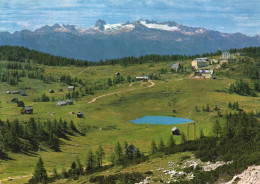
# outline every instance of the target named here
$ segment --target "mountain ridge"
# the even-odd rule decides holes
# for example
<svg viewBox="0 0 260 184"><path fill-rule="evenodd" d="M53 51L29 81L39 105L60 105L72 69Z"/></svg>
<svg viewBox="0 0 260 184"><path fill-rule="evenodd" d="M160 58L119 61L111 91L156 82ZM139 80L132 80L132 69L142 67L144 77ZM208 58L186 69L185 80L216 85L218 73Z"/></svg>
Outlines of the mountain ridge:
<svg viewBox="0 0 260 184"><path fill-rule="evenodd" d="M239 48L260 45L260 39L259 35L251 37L241 33L224 33L200 27L190 27L171 21L163 22L159 23L152 20L143 20L141 19L131 23L129 22L117 24L107 24L105 20L98 19L94 27L83 28L73 25L55 24L51 26L46 25L33 31L27 30L17 31L13 33L5 32L0 32L0 45L22 46L55 55L78 59L89 60L94 61L132 56L138 56L148 54L184 54L191 55L209 52L214 52L218 50L226 50L232 48Z"/></svg>

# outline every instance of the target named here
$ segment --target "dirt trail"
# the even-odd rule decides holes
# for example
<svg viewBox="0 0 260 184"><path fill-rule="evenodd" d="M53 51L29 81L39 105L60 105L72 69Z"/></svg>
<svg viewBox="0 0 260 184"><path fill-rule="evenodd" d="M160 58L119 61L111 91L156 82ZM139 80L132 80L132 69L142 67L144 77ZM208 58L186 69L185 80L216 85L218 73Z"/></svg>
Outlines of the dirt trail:
<svg viewBox="0 0 260 184"><path fill-rule="evenodd" d="M155 84L155 83L150 80L148 82L152 83L151 84L151 85L145 87L139 88L134 88L122 91L115 92L102 95L94 98L89 102L88 103L90 104L95 102L96 100L101 98L107 96L119 93L131 91L140 89L153 87Z"/></svg>
<svg viewBox="0 0 260 184"><path fill-rule="evenodd" d="M23 176L17 176L11 177L4 179L2 179L0 180L0 184L1 184L1 182L10 181L16 180L14 181L16 181L23 178L30 178L33 176L31 175L25 175Z"/></svg>
<svg viewBox="0 0 260 184"><path fill-rule="evenodd" d="M78 73L78 75L79 75L89 69L91 67L87 67L89 68L86 68Z"/></svg>

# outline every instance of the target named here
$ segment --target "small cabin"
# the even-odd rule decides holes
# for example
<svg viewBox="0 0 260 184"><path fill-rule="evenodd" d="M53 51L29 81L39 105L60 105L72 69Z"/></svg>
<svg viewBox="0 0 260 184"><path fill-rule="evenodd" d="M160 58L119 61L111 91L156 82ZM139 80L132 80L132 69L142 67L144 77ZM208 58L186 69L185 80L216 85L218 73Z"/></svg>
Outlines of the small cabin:
<svg viewBox="0 0 260 184"><path fill-rule="evenodd" d="M26 106L28 107L24 107L21 111L21 114L33 114L33 108L30 106Z"/></svg>
<svg viewBox="0 0 260 184"><path fill-rule="evenodd" d="M68 91L71 92L75 90L75 86L68 86Z"/></svg>
<svg viewBox="0 0 260 184"><path fill-rule="evenodd" d="M177 127L173 127L175 128L172 128L172 135L180 135L180 131Z"/></svg>
<svg viewBox="0 0 260 184"><path fill-rule="evenodd" d="M58 101L56 105L59 106L64 106L68 104L64 101Z"/></svg>
<svg viewBox="0 0 260 184"><path fill-rule="evenodd" d="M58 92L63 92L63 89L58 89Z"/></svg>
<svg viewBox="0 0 260 184"><path fill-rule="evenodd" d="M20 96L27 96L27 94L23 91L19 91Z"/></svg>
<svg viewBox="0 0 260 184"><path fill-rule="evenodd" d="M11 103L18 103L18 98L16 97L11 99Z"/></svg>
<svg viewBox="0 0 260 184"><path fill-rule="evenodd" d="M11 94L11 91L6 91L6 94Z"/></svg>
<svg viewBox="0 0 260 184"><path fill-rule="evenodd" d="M118 72L115 73L116 76L120 76L120 73Z"/></svg>
<svg viewBox="0 0 260 184"><path fill-rule="evenodd" d="M54 91L55 90L51 89L50 88L49 93L54 93Z"/></svg>
<svg viewBox="0 0 260 184"><path fill-rule="evenodd" d="M84 118L84 114L82 112L78 112L77 115L78 118Z"/></svg>
<svg viewBox="0 0 260 184"><path fill-rule="evenodd" d="M73 105L73 100L71 99L67 99L66 101L67 105Z"/></svg>
<svg viewBox="0 0 260 184"><path fill-rule="evenodd" d="M191 62L191 66L195 68L198 68L207 67L207 66L209 63L209 59L207 58L196 58L196 60L194 60Z"/></svg>
<svg viewBox="0 0 260 184"><path fill-rule="evenodd" d="M150 78L146 75L142 75L144 76L136 76L136 81L148 81L149 79Z"/></svg>

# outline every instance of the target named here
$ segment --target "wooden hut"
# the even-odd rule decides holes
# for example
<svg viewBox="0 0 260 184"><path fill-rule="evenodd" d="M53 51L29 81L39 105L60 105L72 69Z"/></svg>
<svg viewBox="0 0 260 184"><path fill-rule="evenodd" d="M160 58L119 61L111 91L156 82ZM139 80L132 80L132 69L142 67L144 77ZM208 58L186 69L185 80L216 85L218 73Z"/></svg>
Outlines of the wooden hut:
<svg viewBox="0 0 260 184"><path fill-rule="evenodd" d="M75 90L75 86L68 86L68 91L71 92Z"/></svg>
<svg viewBox="0 0 260 184"><path fill-rule="evenodd" d="M51 89L50 88L49 93L54 93L54 91L55 90Z"/></svg>
<svg viewBox="0 0 260 184"><path fill-rule="evenodd" d="M175 135L180 135L180 131L177 127L173 127L172 130L172 134Z"/></svg>
<svg viewBox="0 0 260 184"><path fill-rule="evenodd" d="M21 114L33 114L33 108L30 106L26 106L28 107L24 107L21 111Z"/></svg>
<svg viewBox="0 0 260 184"><path fill-rule="evenodd" d="M64 106L68 104L64 101L58 101L56 105L59 106Z"/></svg>
<svg viewBox="0 0 260 184"><path fill-rule="evenodd" d="M11 99L11 103L18 103L18 98L16 97Z"/></svg>
<svg viewBox="0 0 260 184"><path fill-rule="evenodd" d="M67 105L73 105L73 100L71 99L67 99L66 101Z"/></svg>
<svg viewBox="0 0 260 184"><path fill-rule="evenodd" d="M27 96L27 94L23 91L19 91L20 96Z"/></svg>
<svg viewBox="0 0 260 184"><path fill-rule="evenodd" d="M78 118L84 118L84 114L82 112L78 112L77 115Z"/></svg>

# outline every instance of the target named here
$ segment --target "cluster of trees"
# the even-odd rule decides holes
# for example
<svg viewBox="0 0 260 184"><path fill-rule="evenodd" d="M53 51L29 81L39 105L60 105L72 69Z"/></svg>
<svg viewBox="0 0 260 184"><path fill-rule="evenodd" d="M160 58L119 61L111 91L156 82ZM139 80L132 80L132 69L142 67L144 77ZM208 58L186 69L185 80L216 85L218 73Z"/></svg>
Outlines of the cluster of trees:
<svg viewBox="0 0 260 184"><path fill-rule="evenodd" d="M39 97L33 100L35 102L50 102L50 98L44 93L40 96L42 97Z"/></svg>
<svg viewBox="0 0 260 184"><path fill-rule="evenodd" d="M72 162L70 167L67 171L64 167L60 173L58 173L56 167L53 169L53 173L52 178L48 179L47 175L46 170L44 167L44 165L43 161L40 157L35 167L34 173L32 179L28 182L31 184L42 182L43 183L48 183L48 180L52 180L53 181L57 179L66 178L76 180L78 179L80 175L86 174L90 174L100 170L102 167L102 162L105 156L105 153L101 145L100 145L94 154L91 149L89 151L86 158L86 164L84 168L84 166L81 162L78 156L75 161Z"/></svg>
<svg viewBox="0 0 260 184"><path fill-rule="evenodd" d="M126 57L118 59L112 59L104 60L106 61L100 60L98 63L98 65L115 65L117 64L125 66L139 64L156 62L175 61L182 60L193 59L198 57L202 57L211 56L221 55L221 51L220 50L214 53L207 53L200 55L199 54L191 56L183 55L155 55L157 54L146 55L138 57Z"/></svg>
<svg viewBox="0 0 260 184"><path fill-rule="evenodd" d="M79 158L77 157L76 161L73 161L70 167L66 172L65 168L61 173L58 173L56 168L53 169L53 175L52 175L48 177L42 158L40 157L37 162L34 171L32 179L29 180L29 184L46 183L54 182L55 180L63 178L67 178L70 180L76 180L80 177L79 176L84 174L88 174L90 173L86 171L86 165L85 169ZM118 182L123 183L136 183L141 181L145 179L145 175L152 174L152 172L145 173L143 174L138 172L134 172L132 173L116 174L105 176L101 175L97 176L92 176L90 179L90 183L94 183L115 184ZM97 166L100 170L102 168L98 166ZM98 151L97 154L99 154Z"/></svg>
<svg viewBox="0 0 260 184"><path fill-rule="evenodd" d="M210 112L211 110L209 106L209 104L207 104L205 108L203 104L202 109L202 111L206 112ZM218 112L219 113L220 113L220 109L216 104L214 108L213 109L213 110ZM195 111L198 112L200 112L201 111L197 105L195 107Z"/></svg>
<svg viewBox="0 0 260 184"><path fill-rule="evenodd" d="M253 80L252 83L252 89L258 92L260 92L260 79L258 80Z"/></svg>
<svg viewBox="0 0 260 184"><path fill-rule="evenodd" d="M237 48L233 49L230 49L230 52L233 53L239 52L243 54L244 55L254 58L259 58L260 56L260 47L247 47L240 49L235 49Z"/></svg>
<svg viewBox="0 0 260 184"><path fill-rule="evenodd" d="M228 104L228 108L230 108L230 109L239 111L240 110L238 102L234 102L233 105L230 101Z"/></svg>
<svg viewBox="0 0 260 184"><path fill-rule="evenodd" d="M114 150L114 151L110 156L110 161L111 161L113 165L128 165L130 164L139 163L145 160L146 160L146 158L142 152L132 144L128 145L127 141L126 143L125 141L124 144L123 149L120 143L118 142L115 147Z"/></svg>
<svg viewBox="0 0 260 184"><path fill-rule="evenodd" d="M150 153L152 155L160 153L171 154L175 153L176 149L175 151L176 145L175 140L174 140L172 135L171 135L166 145L162 139L158 142L158 144L153 140L152 139ZM184 138L183 142L187 142L186 141L185 135L183 138ZM182 135L184 135L183 133Z"/></svg>
<svg viewBox="0 0 260 184"><path fill-rule="evenodd" d="M56 169L54 167L55 179L64 178L66 178L76 180L78 179L80 175L86 174L90 174L95 172L101 169L102 165L102 162L105 156L105 153L101 145L100 145L94 154L90 148L89 152L87 154L85 168L84 166L81 162L78 156L75 162L74 160L71 164L70 168L67 170L63 168L62 172L59 175Z"/></svg>
<svg viewBox="0 0 260 184"><path fill-rule="evenodd" d="M6 82L11 85L15 86L16 84L17 86L20 78L20 76L17 70L13 70L15 71L0 71L0 82Z"/></svg>
<svg viewBox="0 0 260 184"><path fill-rule="evenodd" d="M238 93L236 94L247 96L247 95L256 96L256 94L249 86L249 84L243 81L242 78L241 79L236 81L235 83L230 85L229 92L230 93Z"/></svg>
<svg viewBox="0 0 260 184"><path fill-rule="evenodd" d="M43 53L33 50L28 49L23 47L13 46L0 46L0 60L14 61L21 62L33 63L46 65L53 66L64 66L69 65L84 66L88 66L91 64L95 64L92 62L85 61L73 59L64 58L66 57L53 56L49 54Z"/></svg>
<svg viewBox="0 0 260 184"><path fill-rule="evenodd" d="M29 63L33 63L46 65L53 66L65 66L70 65L81 66L104 65L115 65L117 64L125 66L139 64L155 62L176 61L180 60L193 59L199 57L213 56L222 54L220 50L214 53L207 53L200 55L186 56L188 55L156 55L154 54L137 57L126 57L118 59L108 59L104 61L102 59L98 62L94 62L72 59L67 58L58 56L53 56L49 54L43 53L33 50L28 49L23 47L13 46L0 46L0 60L13 61Z"/></svg>
<svg viewBox="0 0 260 184"><path fill-rule="evenodd" d="M18 85L18 81L19 82L21 77L27 77L33 79L37 79L41 80L46 83L55 82L59 81L58 80L50 75L48 75L44 74L44 69L36 68L38 67L33 67L29 64L28 63L22 64L13 62L7 63L1 63L0 72L0 82L6 82L11 85Z"/></svg>
<svg viewBox="0 0 260 184"><path fill-rule="evenodd" d="M252 150L259 149L260 143L259 144L260 136L260 126L259 122L254 113L247 114L244 112L239 111L239 113L229 114L226 115L226 122L222 129L217 121L215 127L219 127L217 133L215 132L216 137L209 137L202 140L199 148L195 154L203 160L214 160L218 159L223 160L235 160L240 157L240 154L245 154L247 151Z"/></svg>
<svg viewBox="0 0 260 184"><path fill-rule="evenodd" d="M11 62L10 61L8 62L1 62L0 65L1 68L9 69L22 70L35 70L38 68L34 67L28 63Z"/></svg>
<svg viewBox="0 0 260 184"><path fill-rule="evenodd" d="M75 133L81 133L77 129L73 121L68 122L61 119L58 121L56 120L44 122L36 122L34 118L30 118L28 122L21 123L17 118L12 122L8 121L0 121L0 145L2 151L20 152L32 150L37 151L42 146L40 145L47 146L55 151L60 151L60 142L59 138L67 138L67 135L72 135Z"/></svg>
<svg viewBox="0 0 260 184"><path fill-rule="evenodd" d="M79 98L80 96L80 95L79 91L75 90L77 91L73 91L71 94L70 92L65 95L66 98L69 99Z"/></svg>
<svg viewBox="0 0 260 184"><path fill-rule="evenodd" d="M84 85L83 81L81 80L83 79L79 79L76 77L72 77L69 75L63 75L59 78L60 82L61 82L65 83L69 85L77 86L79 84Z"/></svg>
<svg viewBox="0 0 260 184"><path fill-rule="evenodd" d="M194 151L196 157L201 159L203 161L211 161L213 162L219 160L230 161L232 159L233 163L229 165L225 165L213 171L209 172L204 172L202 171L194 173L196 177L192 180L188 181L180 181L177 183L200 183L213 182L217 180L224 175L232 176L238 172L246 169L249 165L256 164L256 163L260 164L260 159L259 161L260 153L259 151L260 147L260 123L258 119L258 113L254 114L253 112L249 113L246 113L240 110L239 113L230 113L225 115L225 123L221 126L220 122L217 119L214 123L212 131L212 135L208 137L204 136L203 130L201 131L199 139L195 140L186 140L184 133L181 134L182 143L176 146L170 137L169 141L167 146L161 139L157 147L156 142L152 141L151 146L151 154L156 154L161 153L166 154L170 154L178 152Z"/></svg>
<svg viewBox="0 0 260 184"><path fill-rule="evenodd" d="M42 70L40 69L36 69L38 70L30 71L26 71L26 73L23 69L24 76L23 74L22 77L27 77L33 79L37 79L41 80L45 83L57 82L58 80L59 79L52 77L54 76L44 74Z"/></svg>
<svg viewBox="0 0 260 184"><path fill-rule="evenodd" d="M219 121L214 124L214 136L200 138L199 140L186 142L185 144L178 145L181 151L181 147L185 147L186 150L195 151L195 156L200 158L204 161L211 161L222 160L226 161L231 160L234 162L232 164L226 165L219 167L215 170L208 172L199 172L195 174L195 179L188 181L180 181L176 183L180 184L184 184L211 183L217 182L219 178L228 177L232 176L244 170L251 165L256 165L260 164L260 151L259 153L260 145L260 123L256 116L256 114L252 113L238 112L240 113L228 114L226 116L226 121L223 127L220 126ZM194 147L195 143L197 146Z"/></svg>
<svg viewBox="0 0 260 184"><path fill-rule="evenodd" d="M107 85L109 86L113 86L114 85L123 83L125 80L123 76L119 75L118 75L114 77L113 80L110 78L107 79Z"/></svg>

